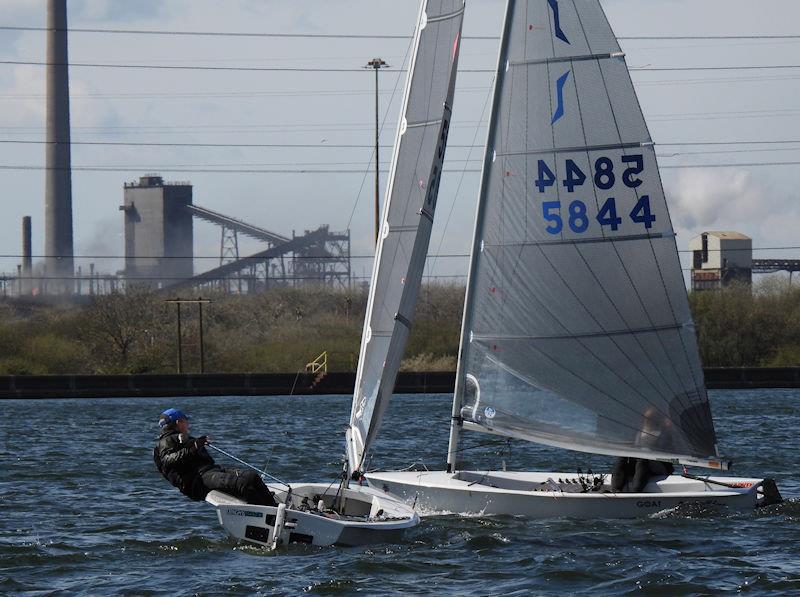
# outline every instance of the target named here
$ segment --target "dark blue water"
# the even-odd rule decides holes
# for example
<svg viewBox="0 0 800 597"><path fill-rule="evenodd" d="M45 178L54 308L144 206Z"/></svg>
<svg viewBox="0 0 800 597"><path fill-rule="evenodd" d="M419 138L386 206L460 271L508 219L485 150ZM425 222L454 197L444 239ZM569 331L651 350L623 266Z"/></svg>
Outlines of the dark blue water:
<svg viewBox="0 0 800 597"><path fill-rule="evenodd" d="M349 397L257 398L228 397L184 399L0 401L0 594L225 594L430 594L445 593L464 595L552 593L623 594L642 592L664 594L709 594L727 591L752 591L758 594L800 594L800 503L795 499L763 511L735 514L719 511L686 511L650 519L627 521L534 521L511 517L482 519L445 516L425 519L401 544L367 548L310 548L302 545L274 554L234 544L222 531L211 508L184 498L156 473L150 457L158 412L173 405L193 413L193 431L210 434L217 444L288 480L333 480L338 470L343 445L342 431L349 413ZM774 476L785 496L800 496L797 472L800 418L800 391L765 390L711 393L722 451L736 462L736 474ZM441 466L446 445L451 397L443 395L399 396L392 404L372 466L404 467L419 459L431 468ZM609 460L514 443L509 452L499 445L479 448L469 454L473 465L498 467L503 459L511 470L548 470L601 469ZM471 434L465 444L493 441L491 437Z"/></svg>

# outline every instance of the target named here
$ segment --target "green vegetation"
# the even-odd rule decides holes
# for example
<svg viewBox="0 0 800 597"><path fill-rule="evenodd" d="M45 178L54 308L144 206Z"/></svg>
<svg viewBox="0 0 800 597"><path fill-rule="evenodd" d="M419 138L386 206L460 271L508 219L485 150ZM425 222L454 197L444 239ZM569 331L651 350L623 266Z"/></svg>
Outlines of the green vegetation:
<svg viewBox="0 0 800 597"><path fill-rule="evenodd" d="M743 285L729 288L721 292L703 292L690 294L690 303L694 316L703 364L708 367L767 366L800 366L800 289L789 287L785 279L774 277L764 280L752 288Z"/></svg>
<svg viewBox="0 0 800 597"><path fill-rule="evenodd" d="M61 374L167 373L176 371L176 307L164 303L164 296L145 290L134 290L124 294L103 295L81 305L54 305L39 301L7 300L0 303L0 374ZM296 372L322 352L327 350L329 371L355 371L366 302L365 291L348 292L309 287L305 288L278 288L254 296L214 295L204 310L206 372ZM752 289L742 286L723 291L690 294L703 361L706 366L800 366L800 289L790 289L784 280L770 279ZM459 286L431 285L423 287L403 369L419 371L446 371L455 369L464 289ZM184 371L199 371L198 310L193 304L182 306Z"/></svg>
<svg viewBox="0 0 800 597"><path fill-rule="evenodd" d="M136 290L97 297L83 305L54 305L39 301L9 300L0 303L0 374L46 374L69 373L96 374L176 372L177 358L177 307L164 303L164 296L145 290ZM348 371L356 369L367 294L362 291L347 292L315 287L299 288L277 288L258 295L204 295L214 302L204 307L204 341L207 372L296 372L324 351L328 353L328 371ZM450 286L426 286L421 292L414 331L403 369L420 371L453 370L455 365L464 289ZM182 344L184 372L199 372L199 319L196 305L182 305Z"/></svg>

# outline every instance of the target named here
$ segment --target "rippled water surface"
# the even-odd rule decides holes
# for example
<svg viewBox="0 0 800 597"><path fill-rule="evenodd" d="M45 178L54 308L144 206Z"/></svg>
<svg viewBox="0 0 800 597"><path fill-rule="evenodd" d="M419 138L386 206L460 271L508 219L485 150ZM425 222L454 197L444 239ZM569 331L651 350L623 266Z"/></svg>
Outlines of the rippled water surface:
<svg viewBox="0 0 800 597"><path fill-rule="evenodd" d="M332 480L337 473L343 447L342 432L349 413L349 396L301 397L0 401L0 593L150 594L336 594L447 593L463 595L557 593L626 594L636 592L667 594L707 594L728 591L800 595L800 494L797 472L800 418L800 392L779 390L712 392L712 400L722 451L735 461L739 476L774 476L788 502L763 511L735 514L719 511L687 510L642 520L534 521L514 517L468 518L450 515L427 518L399 544L367 548L313 548L299 546L274 554L234 544L221 529L211 508L183 497L155 472L151 457L158 412L173 405L192 413L194 434L209 433L219 446L288 480ZM395 397L371 467L399 468L420 460L430 468L443 466L451 398L443 394ZM601 470L610 460L514 443L509 450L502 446L483 446L466 453L473 466L527 470ZM494 441L490 436L469 435L465 445Z"/></svg>

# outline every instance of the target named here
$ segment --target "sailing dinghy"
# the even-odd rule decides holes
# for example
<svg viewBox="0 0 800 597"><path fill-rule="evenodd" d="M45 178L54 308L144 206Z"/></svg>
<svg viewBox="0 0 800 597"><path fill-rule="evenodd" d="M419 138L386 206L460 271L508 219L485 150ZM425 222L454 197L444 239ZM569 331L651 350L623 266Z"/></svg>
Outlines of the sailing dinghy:
<svg viewBox="0 0 800 597"><path fill-rule="evenodd" d="M422 0L394 150L370 290L358 370L361 392L355 391L346 443L350 471L357 471L376 436L393 386L381 381L381 368L384 362L396 372L404 347L421 278L437 197L452 107L465 0ZM346 470L341 483L304 483L268 486L284 502L275 507L250 505L218 491L211 492L206 500L216 508L221 524L234 538L273 548L295 542L319 545L358 545L396 541L403 531L420 523L414 508L382 492L352 481Z"/></svg>
<svg viewBox="0 0 800 597"><path fill-rule="evenodd" d="M677 475L652 479L640 493L612 492L610 475L584 475L566 472L460 471L458 460L461 432L468 430L596 454L647 459L724 471L731 464L720 456L674 234L658 170L654 148L620 48L598 0L509 0L506 8L476 220L462 330L446 471L375 472L367 475L371 486L435 512L526 515L533 517L636 517L688 503L722 505L738 509L781 500L774 482L766 479Z"/></svg>

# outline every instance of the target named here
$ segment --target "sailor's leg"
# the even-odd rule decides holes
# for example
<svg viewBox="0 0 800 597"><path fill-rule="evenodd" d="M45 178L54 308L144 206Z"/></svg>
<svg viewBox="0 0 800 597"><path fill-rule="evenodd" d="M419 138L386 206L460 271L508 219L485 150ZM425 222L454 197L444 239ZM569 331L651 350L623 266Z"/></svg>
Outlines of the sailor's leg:
<svg viewBox="0 0 800 597"><path fill-rule="evenodd" d="M236 471L238 475L237 482L237 488L242 496L248 503L256 505L273 506L277 506L278 504L273 495L263 482L259 475L253 471L249 470L237 470Z"/></svg>
<svg viewBox="0 0 800 597"><path fill-rule="evenodd" d="M203 483L210 489L215 489L244 500L253 505L277 506L277 501L255 471L236 469L224 469L220 467L208 470L202 474Z"/></svg>
<svg viewBox="0 0 800 597"><path fill-rule="evenodd" d="M234 471L225 469L218 466L208 469L202 473L202 481L209 490L217 490L237 497L242 497L237 494L236 477Z"/></svg>
<svg viewBox="0 0 800 597"><path fill-rule="evenodd" d="M624 457L620 457L615 462L612 474L611 484L613 492L623 492L626 484L633 471L632 472L629 461L630 459Z"/></svg>
<svg viewBox="0 0 800 597"><path fill-rule="evenodd" d="M634 475L629 487L631 492L636 493L640 493L644 488L649 480L651 473L650 462L644 459L636 459L636 462Z"/></svg>

